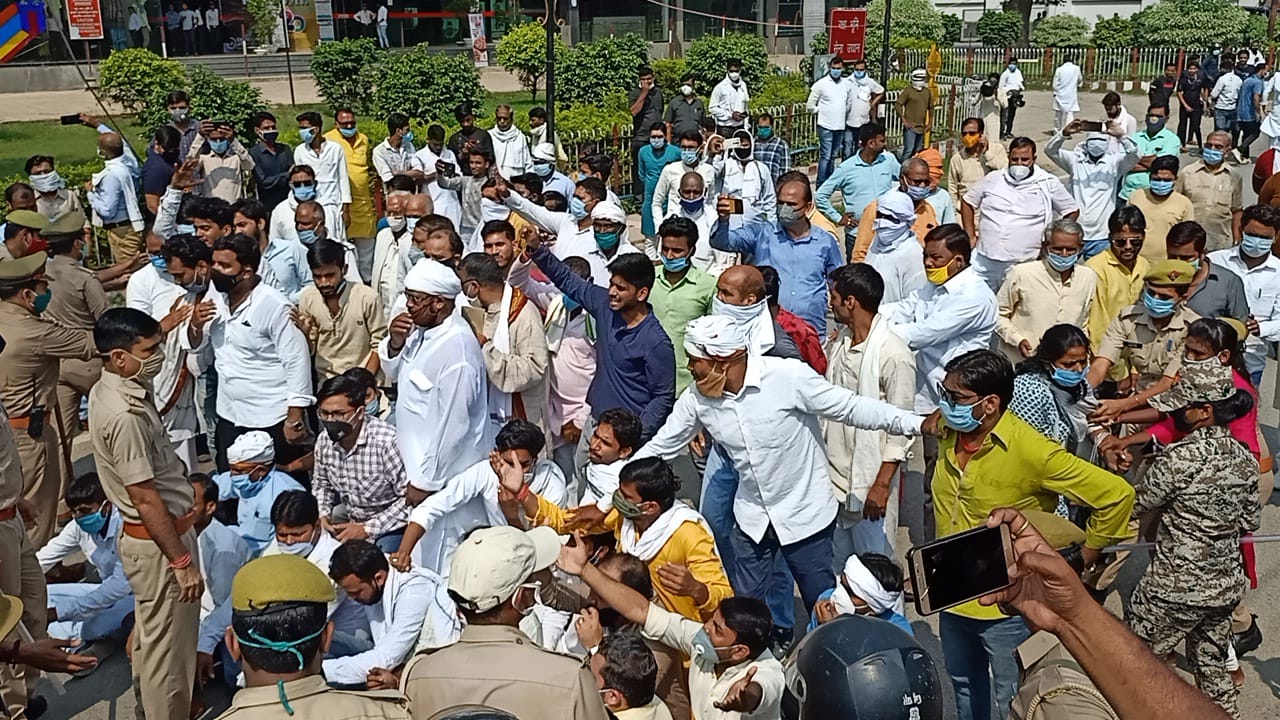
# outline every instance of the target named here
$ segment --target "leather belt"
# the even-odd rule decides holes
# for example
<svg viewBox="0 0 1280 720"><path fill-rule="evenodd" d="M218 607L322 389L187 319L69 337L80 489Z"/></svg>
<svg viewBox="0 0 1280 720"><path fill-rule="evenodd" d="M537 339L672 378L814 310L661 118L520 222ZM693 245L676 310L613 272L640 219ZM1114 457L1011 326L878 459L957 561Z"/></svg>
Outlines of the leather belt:
<svg viewBox="0 0 1280 720"><path fill-rule="evenodd" d="M26 429L29 429L30 420L29 416L11 417L8 418L9 425L13 428Z"/></svg>
<svg viewBox="0 0 1280 720"><path fill-rule="evenodd" d="M152 540L154 539L146 528L142 523L138 523L124 522L122 528L122 533L136 539L147 540ZM175 519L174 523L177 534L182 535L193 526L195 517L194 509L185 515Z"/></svg>

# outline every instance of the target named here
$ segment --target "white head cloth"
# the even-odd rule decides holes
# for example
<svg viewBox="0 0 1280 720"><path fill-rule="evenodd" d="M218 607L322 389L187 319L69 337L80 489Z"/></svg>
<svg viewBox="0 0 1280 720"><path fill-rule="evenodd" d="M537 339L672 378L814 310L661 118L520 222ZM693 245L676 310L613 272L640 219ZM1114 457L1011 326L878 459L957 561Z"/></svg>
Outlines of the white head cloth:
<svg viewBox="0 0 1280 720"><path fill-rule="evenodd" d="M709 315L696 318L688 323L684 340L684 347L689 357L705 359L727 357L747 348L748 344L747 338L738 324L728 317L720 315Z"/></svg>
<svg viewBox="0 0 1280 720"><path fill-rule="evenodd" d="M262 431L253 431L239 436L230 446L227 451L227 461L232 464L245 463L265 463L274 461L274 444L270 435Z"/></svg>
<svg viewBox="0 0 1280 720"><path fill-rule="evenodd" d="M404 286L406 290L424 293L428 295L453 299L461 292L461 283L456 273L446 266L429 258L422 258L406 274Z"/></svg>

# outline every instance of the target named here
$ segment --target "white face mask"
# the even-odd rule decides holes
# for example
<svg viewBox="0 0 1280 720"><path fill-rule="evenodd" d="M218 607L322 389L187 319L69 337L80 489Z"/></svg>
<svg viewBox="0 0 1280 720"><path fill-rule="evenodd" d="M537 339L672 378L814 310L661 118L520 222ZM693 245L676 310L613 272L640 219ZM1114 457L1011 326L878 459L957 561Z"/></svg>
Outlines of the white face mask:
<svg viewBox="0 0 1280 720"><path fill-rule="evenodd" d="M731 82L735 84L739 82L741 78L741 74L738 72L732 72L732 71L728 73L728 77Z"/></svg>
<svg viewBox="0 0 1280 720"><path fill-rule="evenodd" d="M914 80L910 82L914 89L919 90L924 89L926 82L922 80Z"/></svg>
<svg viewBox="0 0 1280 720"><path fill-rule="evenodd" d="M680 92L685 96L689 96L693 94L693 89L691 85L685 84L680 86Z"/></svg>
<svg viewBox="0 0 1280 720"><path fill-rule="evenodd" d="M1032 167L1021 165L1010 165L1007 171L1009 178L1016 183L1026 180L1032 173Z"/></svg>

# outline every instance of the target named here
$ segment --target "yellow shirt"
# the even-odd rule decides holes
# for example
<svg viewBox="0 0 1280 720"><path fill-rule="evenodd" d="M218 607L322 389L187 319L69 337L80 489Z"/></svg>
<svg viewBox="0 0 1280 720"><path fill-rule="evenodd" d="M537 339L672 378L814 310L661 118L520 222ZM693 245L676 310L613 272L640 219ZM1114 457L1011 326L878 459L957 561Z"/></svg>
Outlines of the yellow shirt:
<svg viewBox="0 0 1280 720"><path fill-rule="evenodd" d="M1166 259L1166 238L1171 227L1179 222L1195 219L1195 211L1189 198L1175 191L1163 200L1157 200L1148 188L1133 191L1129 199L1129 205L1139 208L1142 212L1146 221L1146 228L1144 244L1141 250L1141 256L1152 262Z"/></svg>
<svg viewBox="0 0 1280 720"><path fill-rule="evenodd" d="M372 180L370 146L366 135L358 132L349 142L336 127L325 133L324 137L339 146L345 154L351 191L350 220L346 235L347 238L371 238L375 236L377 220L372 197L371 178Z"/></svg>
<svg viewBox="0 0 1280 720"><path fill-rule="evenodd" d="M655 557L648 561L656 602L668 610L696 622L704 622L713 614L722 600L734 594L714 545L710 532L700 524L685 521L671 536ZM667 590L659 580L657 569L668 563L686 566L694 577L708 588L708 600L699 606L692 598L676 595ZM553 503L538 496L538 515L532 519L534 525L547 525L559 532L566 532L567 521L565 512ZM592 534L611 530L617 538L621 534L622 516L615 510L611 510L599 527L591 529Z"/></svg>
<svg viewBox="0 0 1280 720"><path fill-rule="evenodd" d="M385 335L387 326L381 301L376 291L364 285L348 283L339 297L337 315L332 314L320 292L312 285L302 290L299 301L299 311L312 319L313 323L308 339L314 353L314 365L317 376L323 381L353 367L363 366L371 354L376 354L378 344Z"/></svg>
<svg viewBox="0 0 1280 720"><path fill-rule="evenodd" d="M1087 547L1099 549L1129 537L1128 524L1134 501L1134 489L1126 480L1071 454L1060 445L1048 439L1012 413L1006 411L962 471L957 465L955 450L958 434L950 431L939 442L939 454L931 484L935 507L937 538L953 535L982 525L991 511L999 506L1053 512L1059 494L1093 510L1086 529ZM963 616L980 619L997 619L1004 616L994 607L984 607L973 601L948 611Z"/></svg>
<svg viewBox="0 0 1280 720"><path fill-rule="evenodd" d="M1097 273L1096 294L1088 317L1087 332L1091 342L1092 350L1096 352L1112 320L1118 317L1121 310L1137 301L1144 283L1143 278L1151 265L1144 257L1138 256L1132 271L1125 268L1109 248L1085 262L1085 266Z"/></svg>

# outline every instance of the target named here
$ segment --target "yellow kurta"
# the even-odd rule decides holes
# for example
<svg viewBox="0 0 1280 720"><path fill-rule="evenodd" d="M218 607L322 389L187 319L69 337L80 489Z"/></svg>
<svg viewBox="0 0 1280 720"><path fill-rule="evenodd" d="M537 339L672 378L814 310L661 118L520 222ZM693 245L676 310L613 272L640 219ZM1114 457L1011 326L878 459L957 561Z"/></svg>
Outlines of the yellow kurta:
<svg viewBox="0 0 1280 720"><path fill-rule="evenodd" d="M343 149L346 158L351 190L350 223L347 229L347 238L371 238L375 236L377 219L373 201L371 178L370 146L366 134L358 132L350 141L342 135L336 127L324 134L325 138L333 142Z"/></svg>

